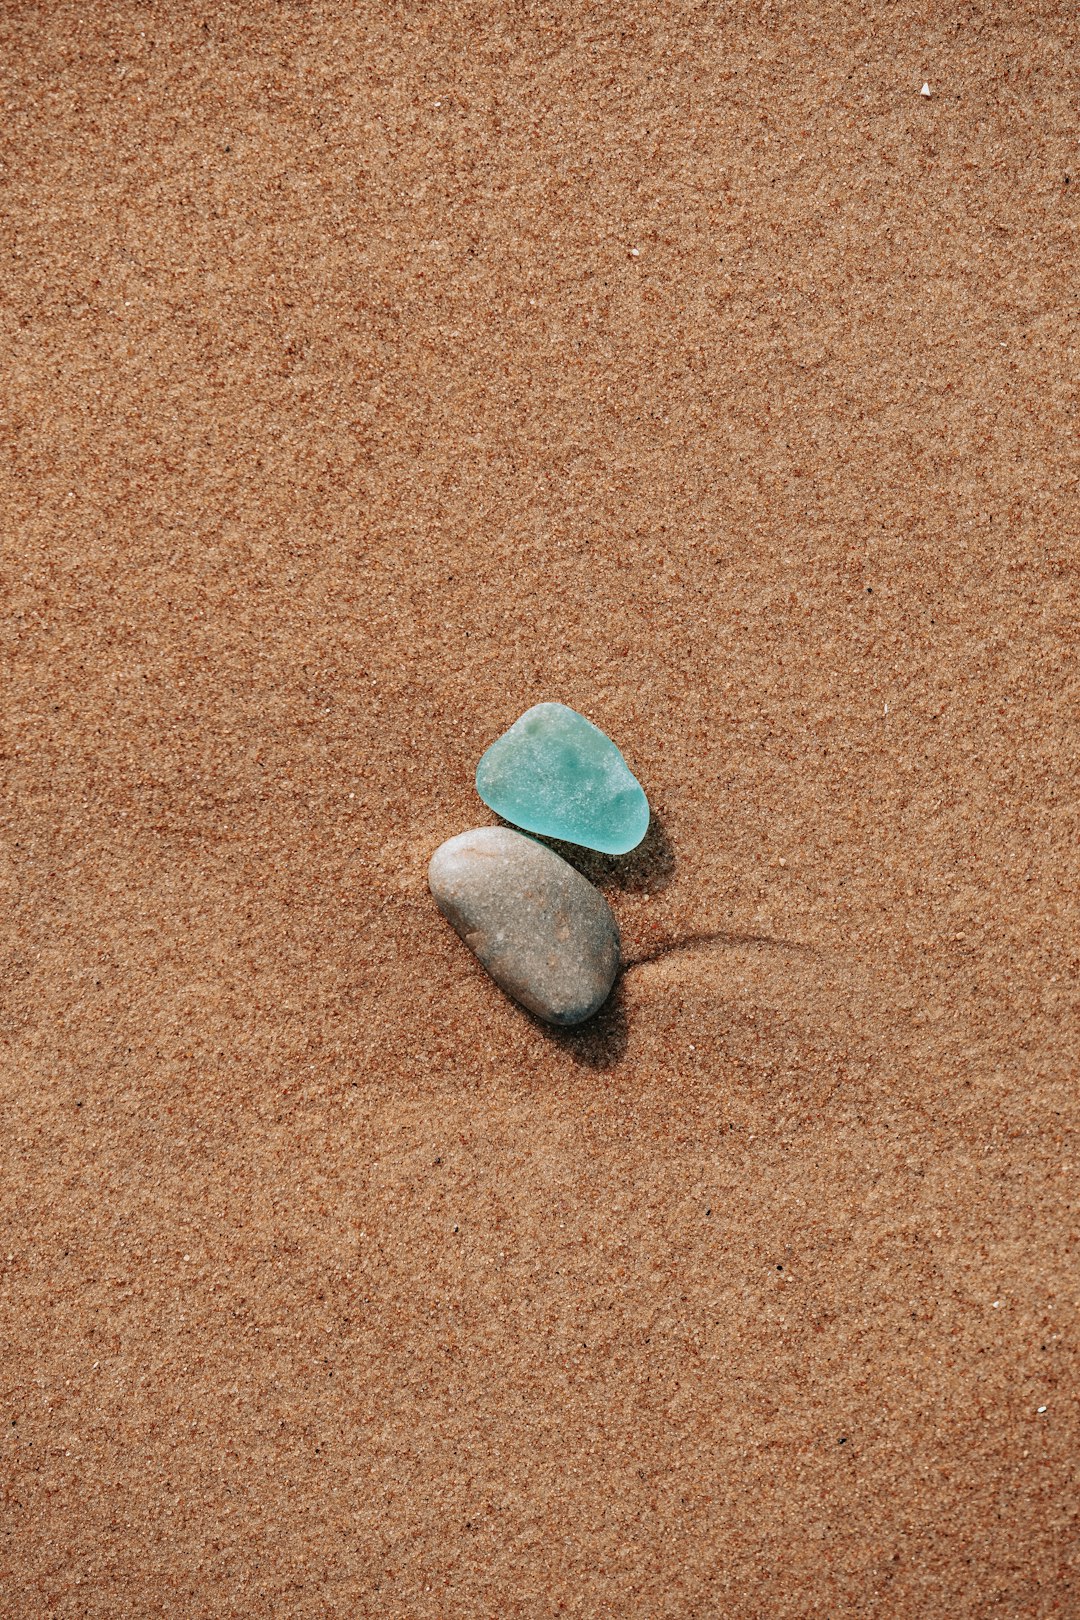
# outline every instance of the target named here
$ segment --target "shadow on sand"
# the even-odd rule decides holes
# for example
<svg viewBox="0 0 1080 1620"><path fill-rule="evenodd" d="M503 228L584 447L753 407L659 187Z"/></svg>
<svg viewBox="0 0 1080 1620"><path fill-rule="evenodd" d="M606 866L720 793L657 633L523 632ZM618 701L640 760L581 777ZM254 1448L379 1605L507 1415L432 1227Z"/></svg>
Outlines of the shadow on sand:
<svg viewBox="0 0 1080 1620"><path fill-rule="evenodd" d="M629 1036L629 1027L622 991L622 968L611 993L599 1011L582 1024L571 1027L553 1026L521 1007L522 1015L553 1045L566 1052L576 1065L596 1071L609 1071L617 1067L627 1048Z"/></svg>
<svg viewBox="0 0 1080 1620"><path fill-rule="evenodd" d="M628 892L655 894L667 888L674 879L676 864L673 847L660 815L654 810L646 836L636 848L621 856L606 855L572 844L553 839L539 838L602 890L620 889Z"/></svg>

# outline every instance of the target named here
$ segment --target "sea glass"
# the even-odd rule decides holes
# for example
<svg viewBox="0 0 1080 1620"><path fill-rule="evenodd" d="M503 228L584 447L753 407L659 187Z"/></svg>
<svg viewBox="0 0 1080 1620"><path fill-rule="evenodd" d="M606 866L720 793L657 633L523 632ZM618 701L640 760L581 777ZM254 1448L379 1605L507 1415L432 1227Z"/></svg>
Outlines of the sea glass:
<svg viewBox="0 0 1080 1620"><path fill-rule="evenodd" d="M476 786L482 801L508 822L527 831L617 856L639 845L649 826L650 813L646 796L615 743L583 715L559 702L543 702L529 709L486 750L477 767Z"/></svg>

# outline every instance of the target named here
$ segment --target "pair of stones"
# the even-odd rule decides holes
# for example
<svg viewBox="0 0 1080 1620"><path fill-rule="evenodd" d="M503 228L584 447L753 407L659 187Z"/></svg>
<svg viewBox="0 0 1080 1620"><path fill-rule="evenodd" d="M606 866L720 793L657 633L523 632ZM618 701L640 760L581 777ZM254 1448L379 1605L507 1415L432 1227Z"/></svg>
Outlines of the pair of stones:
<svg viewBox="0 0 1080 1620"><path fill-rule="evenodd" d="M608 996L619 967L619 935L614 916L599 890L546 845L509 827L478 828L446 841L435 853L429 867L429 886L441 912L503 990L544 1020L559 1025L579 1024L596 1012ZM476 772L477 790L487 806L528 833L555 838L609 854L625 854L643 840L650 819L646 797L615 744L585 717L560 703L544 703L530 709L484 753Z"/></svg>

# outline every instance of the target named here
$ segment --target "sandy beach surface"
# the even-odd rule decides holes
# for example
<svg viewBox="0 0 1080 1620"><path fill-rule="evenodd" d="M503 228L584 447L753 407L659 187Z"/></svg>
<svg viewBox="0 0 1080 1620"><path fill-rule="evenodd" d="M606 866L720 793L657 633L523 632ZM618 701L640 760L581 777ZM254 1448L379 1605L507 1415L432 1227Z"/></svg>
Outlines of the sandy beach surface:
<svg viewBox="0 0 1080 1620"><path fill-rule="evenodd" d="M1077 1399L1078 731L1076 10L1063 4L806 5L19 2L0 6L0 794L0 1615L69 1620L357 1620L976 1620L1077 1615ZM540 699L574 705L614 737L649 794L655 821L635 855L581 861L616 910L628 964L604 1013L577 1032L554 1034L505 999L434 910L424 868L444 838L492 820L472 785L481 750Z"/></svg>

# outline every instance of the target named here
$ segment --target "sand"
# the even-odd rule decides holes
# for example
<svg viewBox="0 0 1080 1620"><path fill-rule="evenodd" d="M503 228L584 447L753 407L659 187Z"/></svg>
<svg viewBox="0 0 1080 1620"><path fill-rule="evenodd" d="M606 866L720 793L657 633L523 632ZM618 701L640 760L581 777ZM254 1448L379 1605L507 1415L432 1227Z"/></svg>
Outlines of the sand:
<svg viewBox="0 0 1080 1620"><path fill-rule="evenodd" d="M1076 20L1065 4L909 6L154 4L18 3L0 9L2 540L0 1002L0 1614L13 1617L744 1620L1075 1615L1077 891ZM648 844L623 862L584 861L615 907L630 963L606 1012L577 1034L552 1034L505 1000L439 916L424 885L431 850L488 815L471 781L481 750L539 699L579 707L617 740L656 810Z"/></svg>

